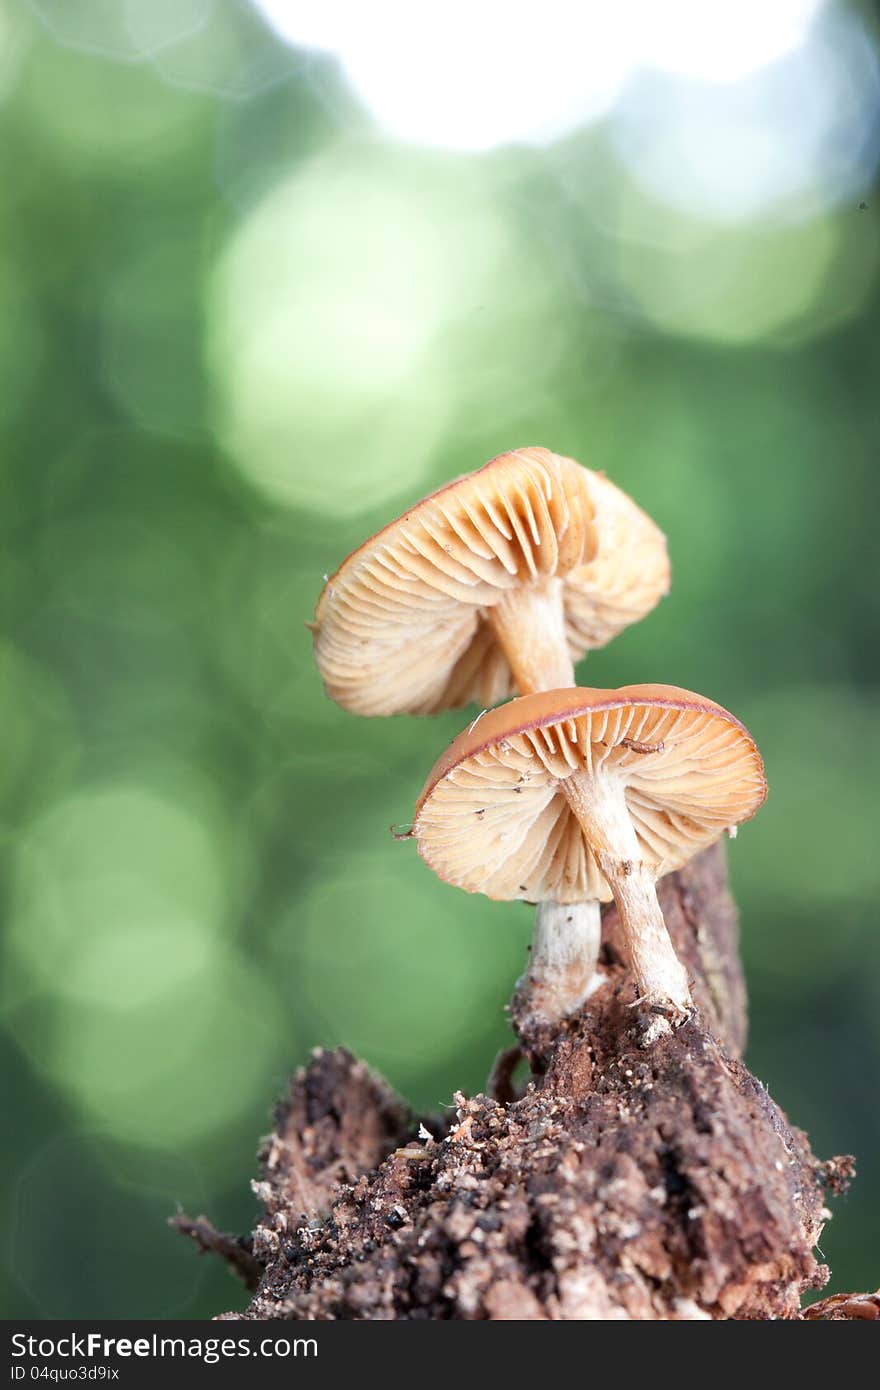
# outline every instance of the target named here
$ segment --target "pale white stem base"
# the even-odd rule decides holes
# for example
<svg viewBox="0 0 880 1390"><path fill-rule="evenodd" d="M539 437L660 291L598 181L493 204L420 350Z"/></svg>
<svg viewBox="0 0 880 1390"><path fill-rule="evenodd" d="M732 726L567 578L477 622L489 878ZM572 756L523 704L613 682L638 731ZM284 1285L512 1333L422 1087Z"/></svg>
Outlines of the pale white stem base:
<svg viewBox="0 0 880 1390"><path fill-rule="evenodd" d="M506 656L521 694L571 687L575 685L574 668L566 639L561 579L552 578L518 586L502 596L498 603L487 610L487 617Z"/></svg>
<svg viewBox="0 0 880 1390"><path fill-rule="evenodd" d="M532 949L528 968L522 983L527 991L534 1014L553 1023L575 1012L605 979L596 971L601 935L601 915L598 901L564 904L553 901L543 902L537 906Z"/></svg>
<svg viewBox="0 0 880 1390"><path fill-rule="evenodd" d="M658 902L653 872L641 857L638 841L627 809L623 785L612 776L578 772L560 785L589 841L617 905L621 928L640 998L647 1008L669 1019L674 1025L689 1017L693 1009L686 972L676 956Z"/></svg>

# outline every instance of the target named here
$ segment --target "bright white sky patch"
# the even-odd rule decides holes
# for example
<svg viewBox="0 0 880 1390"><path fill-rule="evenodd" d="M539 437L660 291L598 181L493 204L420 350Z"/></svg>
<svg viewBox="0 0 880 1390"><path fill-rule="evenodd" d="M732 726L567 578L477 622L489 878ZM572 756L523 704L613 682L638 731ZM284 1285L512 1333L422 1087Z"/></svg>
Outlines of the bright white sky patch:
<svg viewBox="0 0 880 1390"><path fill-rule="evenodd" d="M409 0L254 0L279 33L292 44L336 53L351 84L385 128L400 139L475 151L510 142L546 143L608 112L629 74L647 66L711 81L734 82L796 48L804 38L822 0L753 0L708 4L703 0L622 0L615 6L604 0L544 0L539 4L513 4L498 0L447 0L443 7L413 5Z"/></svg>
<svg viewBox="0 0 880 1390"><path fill-rule="evenodd" d="M799 47L823 0L738 0L734 3L702 0L623 0L617 12L626 18L632 67L646 66L700 80L726 83L738 81Z"/></svg>
<svg viewBox="0 0 880 1390"><path fill-rule="evenodd" d="M647 71L629 86L612 119L613 143L628 173L644 188L667 204L725 221L743 220L783 206L796 215L809 215L849 198L857 202L876 165L880 78L875 50L863 27L853 16L839 15L818 26L808 42L783 60L733 82L720 84Z"/></svg>

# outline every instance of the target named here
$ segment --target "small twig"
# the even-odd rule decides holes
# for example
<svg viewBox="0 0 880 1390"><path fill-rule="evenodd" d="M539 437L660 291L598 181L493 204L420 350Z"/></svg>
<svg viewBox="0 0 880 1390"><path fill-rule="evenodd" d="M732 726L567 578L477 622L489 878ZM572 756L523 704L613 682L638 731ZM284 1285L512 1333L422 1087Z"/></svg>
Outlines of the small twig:
<svg viewBox="0 0 880 1390"><path fill-rule="evenodd" d="M486 1083L486 1093L500 1104L508 1105L518 1098L517 1092L513 1082L513 1077L518 1065L525 1055L518 1044L498 1051Z"/></svg>
<svg viewBox="0 0 880 1390"><path fill-rule="evenodd" d="M233 1273L241 1279L248 1290L256 1291L264 1270L253 1254L253 1242L251 1237L241 1237L217 1230L208 1218L201 1216L192 1220L181 1210L173 1217L169 1218L169 1225L195 1242L201 1253L215 1252L226 1261Z"/></svg>
<svg viewBox="0 0 880 1390"><path fill-rule="evenodd" d="M839 1294L833 1295L802 1310L801 1320L880 1320L880 1290L872 1294Z"/></svg>

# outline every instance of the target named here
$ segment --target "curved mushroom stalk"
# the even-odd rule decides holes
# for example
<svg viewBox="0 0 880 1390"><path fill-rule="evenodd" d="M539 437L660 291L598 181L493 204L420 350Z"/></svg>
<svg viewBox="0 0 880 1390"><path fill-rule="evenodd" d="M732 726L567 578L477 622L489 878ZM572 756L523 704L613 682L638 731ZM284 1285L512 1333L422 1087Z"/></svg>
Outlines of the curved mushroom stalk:
<svg viewBox="0 0 880 1390"><path fill-rule="evenodd" d="M654 874L644 861L626 804L623 784L613 777L577 772L562 783L562 790L586 836L617 905L622 932L639 992L639 1001L676 1024L685 1021L694 1011L686 974L675 953L658 903Z"/></svg>
<svg viewBox="0 0 880 1390"><path fill-rule="evenodd" d="M529 966L520 983L527 993L535 1015L548 1022L557 1022L578 1010L593 991L605 981L596 968L601 938L601 915L598 901L592 900L571 904L564 904L551 900L540 903L537 908Z"/></svg>
<svg viewBox="0 0 880 1390"><path fill-rule="evenodd" d="M487 617L506 658L519 690L525 694L549 689L574 687L575 683L574 667L566 637L563 583L556 577L514 587L503 594L498 603L487 610Z"/></svg>

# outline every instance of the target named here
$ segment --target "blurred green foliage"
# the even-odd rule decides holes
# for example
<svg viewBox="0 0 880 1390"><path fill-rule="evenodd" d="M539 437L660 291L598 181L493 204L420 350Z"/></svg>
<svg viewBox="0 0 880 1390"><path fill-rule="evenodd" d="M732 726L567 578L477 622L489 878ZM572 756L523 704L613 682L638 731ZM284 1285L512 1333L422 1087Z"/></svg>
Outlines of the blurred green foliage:
<svg viewBox="0 0 880 1390"><path fill-rule="evenodd" d="M479 1088L506 1033L503 1009L530 935L529 910L463 896L438 882L387 827L408 820L427 769L466 716L358 722L323 698L305 626L324 578L357 543L426 490L514 445L540 442L611 474L669 534L674 590L658 612L580 667L581 681L603 686L648 680L691 686L731 707L753 730L767 761L771 800L730 849L752 1002L751 1066L824 1155L855 1151L861 1175L823 1239L837 1289L878 1284L880 984L877 944L878 648L877 517L878 209L870 202L722 224L671 209L636 187L598 125L548 146L459 155L383 142L327 59L286 49L245 5L143 8L180 30L146 60L40 23L38 4L0 7L0 335L3 496L0 799L5 901L0 1026L8 1100L0 1154L8 1204L5 1316L203 1316L243 1302L239 1290L163 1226L177 1202L237 1230L249 1226L255 1143L288 1072L317 1044L352 1046L420 1106L449 1105L453 1087Z"/></svg>

